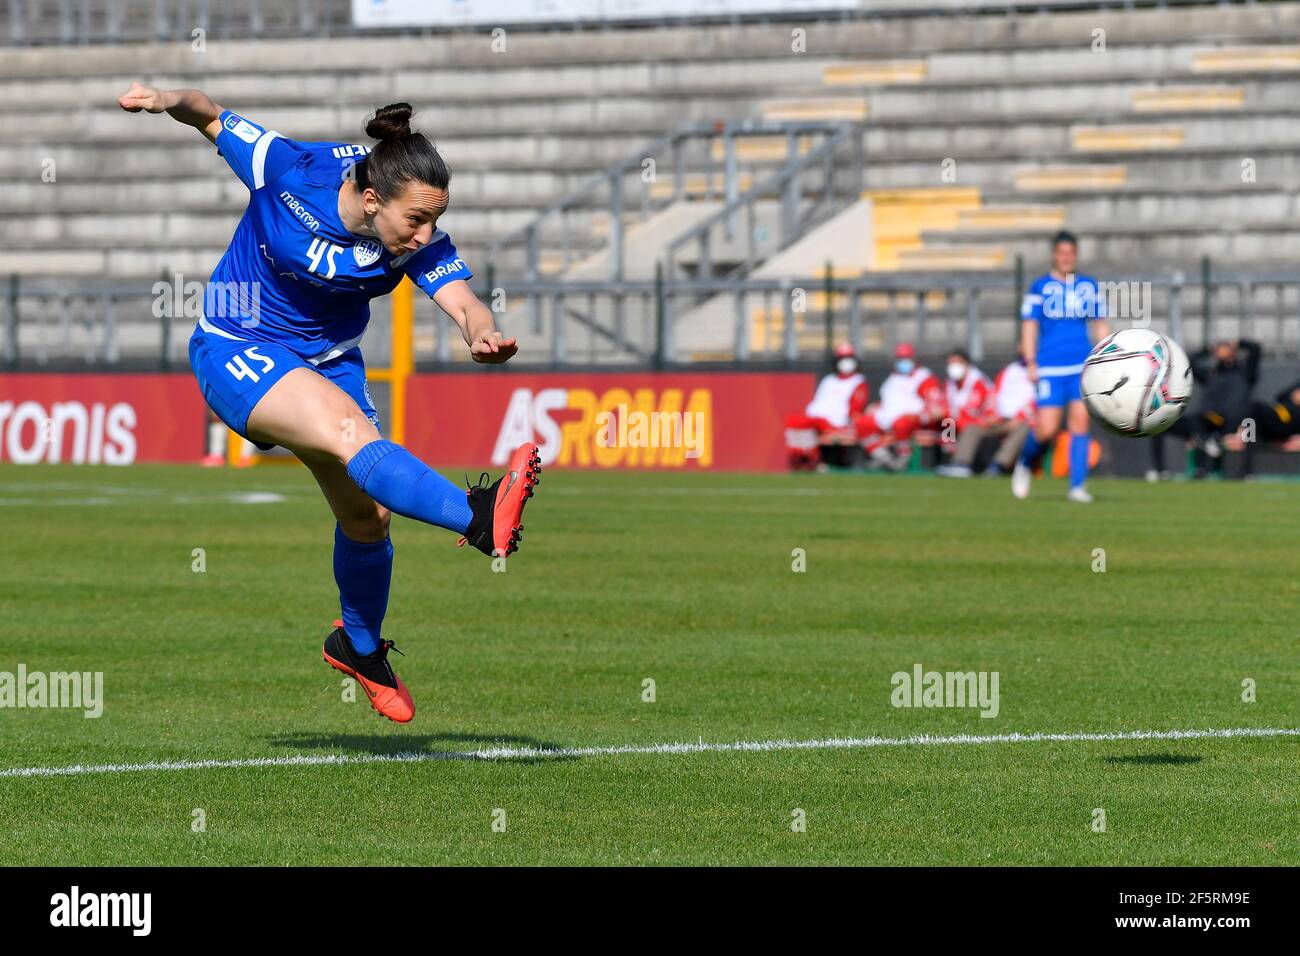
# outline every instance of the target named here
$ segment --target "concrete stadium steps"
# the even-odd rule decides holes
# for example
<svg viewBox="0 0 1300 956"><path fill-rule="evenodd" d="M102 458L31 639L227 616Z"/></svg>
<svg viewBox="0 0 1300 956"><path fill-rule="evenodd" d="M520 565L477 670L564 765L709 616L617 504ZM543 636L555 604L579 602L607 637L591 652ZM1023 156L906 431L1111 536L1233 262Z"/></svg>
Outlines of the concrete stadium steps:
<svg viewBox="0 0 1300 956"><path fill-rule="evenodd" d="M1083 159L1066 156L1036 157L999 150L986 155L963 153L956 166L958 183L985 189L1015 188L1025 201L1036 201L1043 193L1086 194L1123 188L1165 192L1172 183L1185 184L1189 190L1242 185L1246 160L1253 160L1255 184L1275 188L1295 188L1300 179L1300 156L1293 146L1266 147L1256 143L1247 148L1226 141L1217 148L1132 155L1123 154ZM942 173L938 157L879 159L867 167L867 182L874 188L908 188L933 185Z"/></svg>
<svg viewBox="0 0 1300 956"><path fill-rule="evenodd" d="M1073 149L1079 153L1094 152L1147 151L1167 149L1177 149L1187 145L1188 130L1183 124L1165 123L1161 124L1126 124L1075 126L1070 132Z"/></svg>
<svg viewBox="0 0 1300 956"><path fill-rule="evenodd" d="M897 60L868 60L833 63L822 68L821 79L823 85L830 88L851 87L872 87L919 83L924 81L928 74L928 63L923 57Z"/></svg>
<svg viewBox="0 0 1300 956"><path fill-rule="evenodd" d="M714 275L742 266L747 259L751 240L755 259L760 262L771 261L770 257L780 255L781 208L777 200L756 200L753 209L753 223L756 236L748 236L747 228L750 221L748 213L737 214L733 221L732 234L728 238L724 224L715 225L710 231L709 260ZM675 259L677 265L686 275L698 275L705 270L699 260L699 243L689 243L680 250ZM808 209L806 201L800 208L801 215ZM653 254L653 249L644 254Z"/></svg>
<svg viewBox="0 0 1300 956"><path fill-rule="evenodd" d="M1063 226L1068 209L1064 203L1054 205L1042 204L1007 203L960 211L956 224L951 231L980 232L1015 229L1036 231L1057 230Z"/></svg>
<svg viewBox="0 0 1300 956"><path fill-rule="evenodd" d="M1257 267L1293 268L1300 255L1300 233L1295 228L1293 218L1277 218L1226 226L1208 219L1193 224L1172 226L1162 223L1109 223L1081 232L1081 259L1086 269L1092 269L1090 263L1130 269L1139 263L1144 270L1172 268L1195 269L1203 256L1209 256L1220 268ZM1005 252L1004 266L1009 266L1019 254L1029 263L1044 257L1044 238L1016 233L977 235L945 233L935 238L949 248L967 248L984 252L997 248Z"/></svg>
<svg viewBox="0 0 1300 956"><path fill-rule="evenodd" d="M924 244L915 248L900 249L890 267L892 271L947 272L973 272L999 270L1009 267L1011 261L1004 246L984 243L965 245L954 245L945 234L944 241L925 239Z"/></svg>
<svg viewBox="0 0 1300 956"><path fill-rule="evenodd" d="M641 96L669 99L769 95L774 91L801 93L795 102L837 101L868 102L868 115L886 117L926 114L1070 114L1076 102L1095 112L1109 114L1137 109L1132 92L1160 81L1171 87L1164 98L1149 89L1143 110L1159 108L1195 111L1255 102L1272 88L1268 81L1290 82L1284 75L1234 75L1220 79L1173 70L1141 68L1091 80L1088 98L1077 97L1077 79L1071 71L1035 70L1022 77L995 73L985 78L927 79L902 87L864 87L857 97L841 86L825 87L818 78L827 71L843 68L829 58L794 57L781 61L748 60L735 63L612 64L586 67L557 67L547 72L548 82L540 85L531 69L470 70L441 69L417 71L376 68L342 77L334 70L294 74L260 65L256 73L242 75L150 74L148 79L162 88L198 82L221 104L254 115L256 109L318 106L353 107L349 128L356 128L365 112L394 99L409 99L420 109L437 100L422 100L418 90L437 91L437 99L467 104ZM108 105L140 74L138 70L97 77L0 80L0 112L45 109L80 109L93 102Z"/></svg>
<svg viewBox="0 0 1300 956"><path fill-rule="evenodd" d="M203 213L187 211L165 213L144 213L14 216L0 217L0 241L15 248L44 245L101 243L116 248L128 248L133 244L165 243L177 249L216 243L227 244L239 218L240 210ZM448 213L448 233L454 224L458 230L452 234L458 245L518 228L530 222L528 211L493 207L486 209L460 209L453 220ZM558 242L562 238L553 232L547 238ZM0 273L6 271L0 263Z"/></svg>
<svg viewBox="0 0 1300 956"><path fill-rule="evenodd" d="M833 97L822 96L818 97L788 98L769 100L760 104L762 119L779 122L862 122L868 116L868 103L864 96L853 97L839 96Z"/></svg>
<svg viewBox="0 0 1300 956"><path fill-rule="evenodd" d="M623 255L623 276L629 281L653 279L667 242L719 210L722 202L682 200L672 204L641 221L629 224L624 236ZM508 334L518 338L521 351L549 356L554 334L555 315L549 303L545 309L541 329L534 327L531 310L526 303L510 304L498 318L499 324ZM548 276L570 281L603 280L610 276L611 260L608 248L602 245L591 254L566 266L558 262L543 270ZM585 317L586 322L608 329L614 327L617 321L614 302L608 296L596 297L574 296L564 307ZM634 361L645 356L615 350L607 343L601 350L607 361ZM566 321L566 334L583 335L582 325L570 330Z"/></svg>
<svg viewBox="0 0 1300 956"><path fill-rule="evenodd" d="M203 242L187 236L183 239L169 239L156 235L135 236L129 244L115 244L97 236L91 241L62 238L51 240L0 239L0 274L21 276L110 277L118 279L155 278L161 274L180 272L188 276L207 279L225 251L234 223L231 219L229 229L216 241ZM477 276L483 277L489 264L490 238L463 232L456 235L457 250ZM523 271L522 254L504 257L496 264L503 273L520 276ZM597 243L582 245L575 243L573 248L580 254L600 247ZM556 249L561 244L558 238L549 242Z"/></svg>
<svg viewBox="0 0 1300 956"><path fill-rule="evenodd" d="M145 137L132 142L95 144L61 137L25 142L0 142L0 175L11 177L39 176L44 160L54 159L61 178L67 173L94 178L116 178L196 176L233 177L212 146L192 134L188 140L161 143ZM589 176L648 144L647 133L601 135L537 135L508 131L488 135L480 131L475 136L434 140L452 169L453 184L473 175L528 172L538 175Z"/></svg>
<svg viewBox="0 0 1300 956"><path fill-rule="evenodd" d="M1152 222L1167 227L1182 227L1200 225L1242 225L1262 221L1300 221L1300 190L1241 183L1217 188L1172 185L1164 192L1140 188L1132 190L1116 189L1087 194L1071 193L1047 193L1034 197L1044 202L1044 207L1068 213L1068 227L1086 233L1116 223ZM1013 204L1013 196L986 193L986 200L994 210L1002 203ZM958 232L972 231L959 225ZM999 226L990 223L988 228L996 230Z"/></svg>
<svg viewBox="0 0 1300 956"><path fill-rule="evenodd" d="M14 49L0 61L0 76L49 75L50 52L77 57L82 73L130 72L146 61L157 71L216 74L254 71L268 62L282 63L286 73L327 68L343 73L385 62L390 68L540 66L570 64L795 57L789 24L689 24L646 28L593 28L562 32L509 31L505 51L496 50L488 33L447 33L424 37L383 36L317 39L306 45L281 40L225 41L210 37L206 52L192 53L189 43L125 44L99 47ZM1290 3L1181 8L1174 17L1164 10L1084 10L1046 15L871 17L854 21L818 20L804 25L807 50L843 58L867 56L894 59L902 49L916 54L947 50L1002 50L1089 47L1094 29L1104 29L1111 46L1223 37L1267 43L1288 32L1299 34L1300 12Z"/></svg>
<svg viewBox="0 0 1300 956"><path fill-rule="evenodd" d="M1199 53L1194 57L1192 68L1197 72L1221 73L1279 71L1287 72L1300 71L1300 45L1281 46L1259 45L1260 46L1222 48Z"/></svg>
<svg viewBox="0 0 1300 956"><path fill-rule="evenodd" d="M1125 186L1129 172L1127 164L1080 164L1049 165L1020 169L1014 173L1014 184L1016 189L1023 192L1064 191L1073 192L1110 189Z"/></svg>
<svg viewBox="0 0 1300 956"><path fill-rule="evenodd" d="M739 138L735 141L734 153L739 163L784 163L789 151L788 136L754 136ZM726 146L722 140L715 140L710 151L711 158L716 163L724 162L726 157ZM797 136L795 150L798 155L806 155L813 147L813 136Z"/></svg>
<svg viewBox="0 0 1300 956"><path fill-rule="evenodd" d="M1228 143L1244 149L1258 145L1265 148L1300 143L1300 109L1264 113L1240 112L1210 116L1188 115L1155 123L1080 123L1068 118L957 120L949 122L925 117L923 121L873 121L867 125L865 139L868 161L887 162L896 157L961 157L986 153L1032 157L1054 156L1079 158L1097 154L1161 150L1186 151L1223 149ZM1173 135L1150 136L1150 126L1174 129Z"/></svg>
<svg viewBox="0 0 1300 956"><path fill-rule="evenodd" d="M1248 89L1245 85L1208 84L1199 86L1189 85L1174 85L1133 90L1131 94L1131 107L1135 113L1179 113L1203 111L1209 112L1240 109L1247 104ZM1274 84L1256 84L1256 99L1251 102L1257 109L1262 105L1258 100L1271 95L1278 86Z"/></svg>
<svg viewBox="0 0 1300 956"><path fill-rule="evenodd" d="M581 97L520 103L425 104L416 119L416 125L440 140L463 135L470 136L487 128L533 133L584 133L593 129L638 134L647 139L688 121L707 122L752 115L753 97L745 94L730 97L670 98L649 95L620 97ZM102 142L133 142L143 137L158 142L181 142L196 135L195 131L161 116L124 113L110 99L109 106L84 104L79 108L58 111L0 112L0 137L9 142L67 138L70 128ZM369 142L360 129L365 115L374 107L365 108L306 105L297 107L279 106L246 110L253 121L295 139L319 141Z"/></svg>
<svg viewBox="0 0 1300 956"><path fill-rule="evenodd" d="M0 271L156 277L163 271L205 277L221 254L247 194L207 144L167 118L120 114L111 101L147 63L146 80L208 89L218 100L294 138L365 142L360 126L370 108L393 99L413 100L454 170L453 205L445 223L468 262L483 278L490 242L527 222L547 202L583 186L591 173L632 154L685 119L731 120L773 115L865 118L866 178L873 191L939 186L942 158L956 159L957 189L974 189L980 199L939 216L924 202L891 221L887 211L872 225L888 245L878 264L901 269L1009 268L1017 253L1040 262L1046 233L1064 223L1083 232L1089 267L1193 267L1206 252L1221 265L1288 264L1298 250L1289 235L1300 194L1300 71L1289 39L1300 35L1300 2L1163 11L1087 11L1042 15L891 18L807 24L807 53L792 52L790 24L698 25L544 33L510 30L505 54L494 52L487 34L231 43L210 40L207 53L193 54L187 44L8 50L0 58L0 175L16 181L0 200ZM597 263L608 224L594 202L569 216L566 235L577 255ZM819 271L829 257L845 275L858 267L844 239L807 250L799 271ZM785 148L754 141L740 151L747 183L778 160ZM495 264L501 280L522 271L522 251L512 248ZM564 235L548 224L540 236L544 258L554 261ZM627 260L644 273L663 251L638 248ZM688 194L703 194L703 169L687 166ZM57 162L58 184L40 183L41 161ZM1256 184L1242 184L1242 157L1257 160ZM1107 31L1106 53L1089 48L1095 27ZM674 183L661 165L655 196L663 197ZM550 318L529 347L547 349ZM715 264L738 252L726 244L714 248ZM762 336L778 334L769 315Z"/></svg>
<svg viewBox="0 0 1300 956"><path fill-rule="evenodd" d="M162 87L200 83L218 102L295 136L346 139L359 135L364 116L376 106L399 98L415 102L424 126L438 135L463 128L453 110L506 110L504 118L531 111L535 125L573 123L575 104L621 103L622 99L671 104L687 98L719 116L733 116L736 100L756 99L763 114L775 119L947 118L1028 115L1067 116L1080 107L1093 117L1135 111L1134 95L1155 80L1176 83L1183 73L1142 69L1098 81L1097 99L1070 94L1078 80L1068 72L1031 71L1024 77L997 74L924 83L904 89L880 88L853 97L836 88L817 95L816 76L824 67L816 61L785 63L708 64L659 65L662 78L620 64L597 68L611 75L583 81L524 85L527 70L480 71L473 83L466 83L452 71L362 73L345 79L332 72L301 75L265 72L253 77L158 75L149 78ZM0 82L0 116L14 114L28 120L54 109L84 121L83 114L101 115L133 78L132 73L96 79ZM1238 101L1259 108L1291 105L1262 81L1254 80L1248 85L1205 87L1200 94L1180 83L1164 111L1202 111ZM1148 92L1144 113L1162 104L1157 90ZM438 100L421 101L418 90L438 90ZM595 69L556 71L590 77ZM30 128L37 133L49 133L38 121ZM775 90L787 95L772 99Z"/></svg>
<svg viewBox="0 0 1300 956"><path fill-rule="evenodd" d="M693 199L707 199L721 196L725 190L725 176L721 173L701 173L687 173L680 185L685 197ZM676 177L659 175L650 188L650 196L656 200L666 200L677 194L678 184ZM738 172L736 179L738 192L745 192L754 185L754 177L751 172Z"/></svg>
<svg viewBox="0 0 1300 956"><path fill-rule="evenodd" d="M871 266L876 253L873 238L874 204L864 198L813 229L786 249L771 256L753 271L753 277L760 279L790 276L823 276L829 263L835 277L852 277L865 273ZM735 346L731 338L720 344L716 339L720 330L734 331L734 297L721 293L691 308L675 322L673 352L679 356L689 356L699 351ZM755 307L764 307L756 296ZM814 290L806 290L810 296Z"/></svg>
<svg viewBox="0 0 1300 956"><path fill-rule="evenodd" d="M433 68L427 69L397 69L371 63L362 71L343 74L327 66L304 72L286 72L279 64L269 70L266 61L240 74L174 73L148 72L148 82L163 89L202 80L202 89L229 109L244 110L252 103L265 106L348 105L370 109L396 99L407 99L417 106L452 100L465 103L652 95L665 98L727 96L789 88L815 93L822 89L821 76L836 60L820 57L791 57L784 61L747 59L737 61L658 63L638 62L569 66L557 65L546 71L547 83L537 84L537 67L516 67L505 61L496 69ZM131 71L94 76L0 79L3 108L74 107L96 101L112 103L141 73L138 65Z"/></svg>
<svg viewBox="0 0 1300 956"><path fill-rule="evenodd" d="M88 212L162 212L179 208L194 212L242 212L249 199L249 189L231 173L221 177L149 177L126 181L106 176L79 177L76 171L59 165L57 183L44 183L28 169L22 179L8 183L0 195L0 215L24 213L32 215L59 213L84 215ZM466 210L501 209L533 214L550 204L558 192L572 192L589 180L592 171L584 170L565 175L553 175L546 172L513 171L471 172L453 177L452 202L446 221ZM643 192L629 187L624 194L628 209L640 206ZM594 210L575 210L579 231L592 228L583 222L594 214ZM671 196L671 181L663 190Z"/></svg>
<svg viewBox="0 0 1300 956"><path fill-rule="evenodd" d="M979 190L967 188L939 188L927 189L893 190L867 190L861 197L871 206L872 244L869 266L874 272L898 268L900 256L923 246L922 234L926 229L939 230L955 227L961 213L979 208L981 201Z"/></svg>
<svg viewBox="0 0 1300 956"><path fill-rule="evenodd" d="M1288 109L1294 106L1296 90L1300 90L1300 77L1238 78L1214 82L1200 77L1194 86L1177 78L1155 77L1148 75L1091 81L1084 97L1075 82L1044 77L1020 84L991 82L944 85L929 83L908 87L877 90L867 95L871 122L925 118L963 119L1031 117L1119 120L1128 115L1145 119L1152 114L1182 115L1187 113L1232 112L1244 109Z"/></svg>
<svg viewBox="0 0 1300 956"><path fill-rule="evenodd" d="M672 204L641 221L629 224L624 234L623 253L623 277L630 281L652 279L655 274L655 265L662 257L662 250L668 241L697 225L722 207L722 201L684 200ZM610 275L611 260L607 249L603 248L592 255L574 264L559 276L571 280L604 279Z"/></svg>
<svg viewBox="0 0 1300 956"><path fill-rule="evenodd" d="M1086 175L1078 188L1103 188L1141 180L1145 170L1159 168L1151 184L1166 183L1172 174L1191 183L1222 181L1226 175L1240 181L1242 156L1258 157L1258 177L1263 180L1287 156L1287 139L1300 139L1300 116L1278 115L1274 124L1264 117L1234 116L1231 129L1203 118L1192 127L1193 139L1206 143L1151 155L1121 153L1096 157L1066 148L1069 124L1055 123L1060 151L1023 151L999 125L967 126L951 133L938 126L925 130L935 142L931 148L902 149L892 133L867 134L886 146L870 150L866 175L883 186L933 184L941 158L955 158L958 181L975 185L1002 185L1032 178L1040 180L1059 167L1063 176ZM0 146L0 175L38 180L45 160L54 159L61 183L85 174L104 179L188 175L230 179L232 175L207 144L195 142L191 140L110 144L99 150L84 143L55 142L9 143ZM557 190L577 186L595 167L573 165L583 153L583 137L502 136L446 140L441 146L452 167L457 195L466 187L474 194L498 194L523 189L526 196L553 183ZM624 157L645 144L645 135L587 136L588 146L597 153ZM1031 188L1056 188L1060 178L1051 176ZM1202 177L1191 166L1220 166ZM1273 127L1278 127L1277 139L1251 138L1266 136ZM914 181L900 180L899 172L913 174ZM743 164L771 166L756 158Z"/></svg>

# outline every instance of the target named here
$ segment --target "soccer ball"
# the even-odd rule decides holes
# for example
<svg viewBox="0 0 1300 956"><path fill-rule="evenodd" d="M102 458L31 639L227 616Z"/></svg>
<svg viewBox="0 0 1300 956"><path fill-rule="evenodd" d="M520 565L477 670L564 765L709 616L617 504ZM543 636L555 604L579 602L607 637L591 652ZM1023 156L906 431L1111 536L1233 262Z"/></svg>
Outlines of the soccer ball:
<svg viewBox="0 0 1300 956"><path fill-rule="evenodd" d="M1182 415L1192 394L1193 382L1191 368L1187 355L1179 345L1166 336L1149 329L1125 329L1113 333L1097 343L1085 361L1081 378L1082 397L1092 418L1114 432L1128 436L1153 436L1165 431Z"/></svg>

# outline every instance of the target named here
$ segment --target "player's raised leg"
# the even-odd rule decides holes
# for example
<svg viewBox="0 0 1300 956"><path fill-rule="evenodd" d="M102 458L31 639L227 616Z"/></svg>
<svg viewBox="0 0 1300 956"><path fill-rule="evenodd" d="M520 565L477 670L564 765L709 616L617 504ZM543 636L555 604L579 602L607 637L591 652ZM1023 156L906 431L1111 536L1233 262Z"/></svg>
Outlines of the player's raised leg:
<svg viewBox="0 0 1300 956"><path fill-rule="evenodd" d="M456 531L488 554L514 552L522 535L521 513L541 475L536 446L528 442L517 450L504 478L491 486L461 490L398 444L384 439L347 393L312 370L295 368L279 380L258 403L249 416L247 430L252 440L282 445L304 460L332 460L344 464L353 483L368 496L397 514Z"/></svg>

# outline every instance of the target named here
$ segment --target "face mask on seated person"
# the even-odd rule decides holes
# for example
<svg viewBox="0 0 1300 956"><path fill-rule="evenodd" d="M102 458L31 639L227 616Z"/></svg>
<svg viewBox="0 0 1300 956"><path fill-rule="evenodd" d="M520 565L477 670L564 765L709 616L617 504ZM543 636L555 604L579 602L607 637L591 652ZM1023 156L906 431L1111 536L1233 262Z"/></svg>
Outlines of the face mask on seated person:
<svg viewBox="0 0 1300 956"><path fill-rule="evenodd" d="M857 362L855 358L845 356L837 360L836 365L836 369L839 374L845 376L852 375L857 369Z"/></svg>
<svg viewBox="0 0 1300 956"><path fill-rule="evenodd" d="M957 381L961 381L967 372L967 368L964 364L957 362L948 363L947 370L947 375L950 380Z"/></svg>
<svg viewBox="0 0 1300 956"><path fill-rule="evenodd" d="M911 359L900 359L895 362L894 367L895 371L902 375L907 375L911 373L915 367L915 362Z"/></svg>

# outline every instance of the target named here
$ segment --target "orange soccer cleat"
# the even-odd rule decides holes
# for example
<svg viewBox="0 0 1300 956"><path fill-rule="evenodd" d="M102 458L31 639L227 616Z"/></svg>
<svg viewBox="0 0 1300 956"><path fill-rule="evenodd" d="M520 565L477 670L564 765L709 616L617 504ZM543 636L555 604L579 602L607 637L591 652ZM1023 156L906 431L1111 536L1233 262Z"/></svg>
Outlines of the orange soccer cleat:
<svg viewBox="0 0 1300 956"><path fill-rule="evenodd" d="M384 717L399 723L409 722L415 714L415 706L405 685L395 674L387 660L388 649L398 650L392 641L383 641L379 649L365 656L357 653L340 620L335 620L335 629L326 639L323 646L323 659L337 670L357 680L366 693L373 708Z"/></svg>
<svg viewBox="0 0 1300 956"><path fill-rule="evenodd" d="M537 445L530 442L522 444L513 454L505 474L490 486L484 485L488 475L485 471L476 485L469 488L467 494L473 516L465 535L458 540L459 547L469 543L490 556L507 556L517 550L523 531L521 520L524 505L540 481L541 463Z"/></svg>

